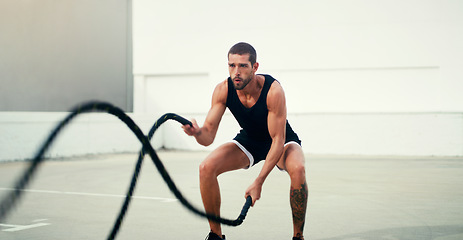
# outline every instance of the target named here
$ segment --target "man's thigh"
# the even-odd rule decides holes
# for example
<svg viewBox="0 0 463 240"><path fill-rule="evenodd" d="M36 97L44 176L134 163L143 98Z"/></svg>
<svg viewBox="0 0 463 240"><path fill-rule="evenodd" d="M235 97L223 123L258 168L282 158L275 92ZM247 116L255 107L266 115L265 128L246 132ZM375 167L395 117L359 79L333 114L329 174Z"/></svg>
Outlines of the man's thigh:
<svg viewBox="0 0 463 240"><path fill-rule="evenodd" d="M234 170L242 169L248 167L250 163L249 159L243 151L235 144L231 142L229 142L220 146L208 155L208 157L204 160L202 164L206 164L216 170L218 174Z"/></svg>

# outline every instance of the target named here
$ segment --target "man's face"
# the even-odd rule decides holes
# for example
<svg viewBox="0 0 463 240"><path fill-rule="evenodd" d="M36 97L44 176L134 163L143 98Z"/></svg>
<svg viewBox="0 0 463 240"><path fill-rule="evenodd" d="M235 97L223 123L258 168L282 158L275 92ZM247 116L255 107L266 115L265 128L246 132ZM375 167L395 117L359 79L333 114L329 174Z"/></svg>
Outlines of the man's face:
<svg viewBox="0 0 463 240"><path fill-rule="evenodd" d="M236 54L229 54L228 59L229 73L234 85L236 90L240 90L244 89L253 77L257 69L253 66L249 60L249 54L240 55Z"/></svg>

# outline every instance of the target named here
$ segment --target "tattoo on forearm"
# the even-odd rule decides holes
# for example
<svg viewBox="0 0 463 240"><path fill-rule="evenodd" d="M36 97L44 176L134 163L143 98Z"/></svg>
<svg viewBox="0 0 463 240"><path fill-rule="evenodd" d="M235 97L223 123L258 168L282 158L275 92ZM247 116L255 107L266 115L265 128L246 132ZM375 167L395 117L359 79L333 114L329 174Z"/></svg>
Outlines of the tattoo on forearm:
<svg viewBox="0 0 463 240"><path fill-rule="evenodd" d="M307 204L308 192L307 184L305 181L303 185L302 183L300 189L295 189L291 186L290 195L290 200L292 211L293 216L293 220L296 225L300 227L301 232L302 232L304 227Z"/></svg>

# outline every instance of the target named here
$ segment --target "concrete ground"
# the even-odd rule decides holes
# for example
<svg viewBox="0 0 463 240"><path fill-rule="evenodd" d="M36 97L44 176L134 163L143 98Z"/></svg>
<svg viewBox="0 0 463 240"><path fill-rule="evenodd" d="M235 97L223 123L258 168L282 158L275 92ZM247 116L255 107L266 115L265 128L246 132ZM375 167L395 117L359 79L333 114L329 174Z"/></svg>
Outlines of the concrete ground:
<svg viewBox="0 0 463 240"><path fill-rule="evenodd" d="M334 156L320 156L306 155L309 192L309 201L305 232L306 239L323 240L375 240L380 239L423 240L452 240L463 239L463 158L378 157ZM137 154L116 154L81 157L70 159L48 161L44 163L28 187L19 203L4 221L0 221L0 240L25 239L106 239L122 203L137 158ZM204 239L209 230L206 220L193 214L176 201L152 163L148 156L143 166L136 193L117 239ZM242 226L222 228L228 240L265 239L292 239L292 228L289 201L289 180L286 173L275 169L270 175L263 188L262 197L249 212ZM183 193L195 206L202 208L198 180L198 165L207 152L160 152L159 155L177 185ZM223 217L236 219L244 202L244 191L257 175L262 165L261 163L249 170L241 170L219 176L222 192L222 205ZM0 198L11 192L11 188L27 164L23 162L0 163Z"/></svg>

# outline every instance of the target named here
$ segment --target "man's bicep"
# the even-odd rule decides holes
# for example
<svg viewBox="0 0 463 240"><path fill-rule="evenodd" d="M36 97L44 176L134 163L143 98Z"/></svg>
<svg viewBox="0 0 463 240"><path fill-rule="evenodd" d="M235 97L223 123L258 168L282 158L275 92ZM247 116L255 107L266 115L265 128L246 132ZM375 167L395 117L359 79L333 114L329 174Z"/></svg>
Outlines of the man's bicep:
<svg viewBox="0 0 463 240"><path fill-rule="evenodd" d="M285 137L285 133L286 119L285 115L269 112L268 121L269 133L272 138L272 139L279 138L284 139Z"/></svg>
<svg viewBox="0 0 463 240"><path fill-rule="evenodd" d="M278 88L274 89L269 96L269 98L267 101L269 111L268 120L269 132L272 138L277 137L284 138L286 122L286 105L284 93L279 85Z"/></svg>

